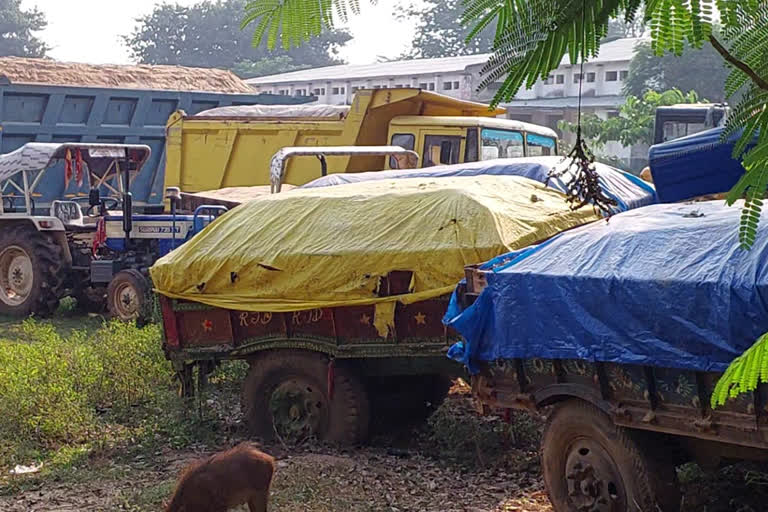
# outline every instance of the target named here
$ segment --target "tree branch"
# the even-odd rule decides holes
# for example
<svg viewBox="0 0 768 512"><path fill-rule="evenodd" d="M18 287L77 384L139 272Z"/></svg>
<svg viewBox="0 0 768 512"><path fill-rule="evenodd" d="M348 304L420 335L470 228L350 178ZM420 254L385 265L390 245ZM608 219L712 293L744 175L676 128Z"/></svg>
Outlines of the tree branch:
<svg viewBox="0 0 768 512"><path fill-rule="evenodd" d="M709 39L711 44L725 60L743 72L759 87L764 90L768 91L768 81L762 78L751 68L744 62L739 60L728 51L717 39L714 35L710 35Z"/></svg>

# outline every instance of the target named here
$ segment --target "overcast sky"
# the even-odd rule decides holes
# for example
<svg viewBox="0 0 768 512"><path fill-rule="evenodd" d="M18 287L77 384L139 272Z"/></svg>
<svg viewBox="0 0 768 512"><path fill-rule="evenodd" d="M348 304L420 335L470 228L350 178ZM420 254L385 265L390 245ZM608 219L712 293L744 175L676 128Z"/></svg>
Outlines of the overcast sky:
<svg viewBox="0 0 768 512"><path fill-rule="evenodd" d="M119 36L132 32L137 17L150 12L158 0L22 0L23 8L36 7L45 13L49 24L40 35L52 48L50 55L59 60L95 63L130 63L129 56ZM366 2L361 2L363 11L360 16L350 22L350 29L355 39L344 50L343 57L352 63L365 63L374 62L378 56L392 57L400 54L409 44L411 27L396 21L392 13L394 0L381 0L376 7L369 7ZM171 2L190 6L200 0L176 0Z"/></svg>

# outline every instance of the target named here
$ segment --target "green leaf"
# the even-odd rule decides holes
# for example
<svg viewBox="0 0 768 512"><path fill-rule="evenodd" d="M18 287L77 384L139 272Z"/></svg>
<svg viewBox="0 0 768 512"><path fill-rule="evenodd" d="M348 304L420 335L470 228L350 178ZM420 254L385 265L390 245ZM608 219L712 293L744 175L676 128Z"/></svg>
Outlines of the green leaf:
<svg viewBox="0 0 768 512"><path fill-rule="evenodd" d="M768 348L768 332L759 338L753 346L732 362L717 382L711 397L711 405L713 409L723 405L730 399L744 393L754 391L759 383L768 381Z"/></svg>

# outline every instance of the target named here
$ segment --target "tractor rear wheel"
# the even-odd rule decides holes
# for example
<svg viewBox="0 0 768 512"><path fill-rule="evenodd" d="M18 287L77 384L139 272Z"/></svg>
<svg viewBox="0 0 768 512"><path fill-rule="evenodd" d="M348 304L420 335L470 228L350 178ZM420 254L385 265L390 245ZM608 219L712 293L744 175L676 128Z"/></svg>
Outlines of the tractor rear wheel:
<svg viewBox="0 0 768 512"><path fill-rule="evenodd" d="M107 288L107 306L111 317L128 322L141 319L146 310L146 302L151 286L148 280L142 273L135 269L127 269L119 272L112 278Z"/></svg>
<svg viewBox="0 0 768 512"><path fill-rule="evenodd" d="M57 309L63 284L63 266L61 248L45 234L25 225L0 226L0 314L16 317L21 317L33 314L47 317Z"/></svg>
<svg viewBox="0 0 768 512"><path fill-rule="evenodd" d="M367 393L362 383L353 372L342 364L336 364L329 376L328 358L323 354L286 349L269 352L258 356L252 363L243 387L243 407L246 419L252 434L268 440L278 436L285 441L295 442L311 437L347 445L360 443L367 438L369 422L369 403ZM332 387L328 385L332 377Z"/></svg>

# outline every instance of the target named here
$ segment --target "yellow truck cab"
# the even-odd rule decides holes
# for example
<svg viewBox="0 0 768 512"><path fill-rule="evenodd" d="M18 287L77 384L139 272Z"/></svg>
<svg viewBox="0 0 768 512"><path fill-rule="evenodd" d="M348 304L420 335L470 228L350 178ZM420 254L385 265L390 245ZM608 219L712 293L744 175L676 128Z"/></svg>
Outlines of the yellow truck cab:
<svg viewBox="0 0 768 512"><path fill-rule="evenodd" d="M351 106L316 105L278 106L253 105L221 107L190 116L182 111L175 112L167 123L165 187L179 187L182 192L193 193L231 187L247 187L269 185L270 158L280 149L291 146L382 146L391 144L414 150L421 156L420 166L428 166L443 163L457 163L500 157L555 153L557 145L555 132L546 128L495 117L506 113L503 109L416 89L357 90ZM327 173L373 171L389 168L386 156L329 156ZM318 177L316 157L307 156L293 159L285 169L284 182L289 185L302 185Z"/></svg>
<svg viewBox="0 0 768 512"><path fill-rule="evenodd" d="M421 156L421 168L441 164L452 164L482 160L528 156L551 155L557 154L557 133L548 128L515 120L487 117L437 116L401 116L391 119L388 143L415 151Z"/></svg>

